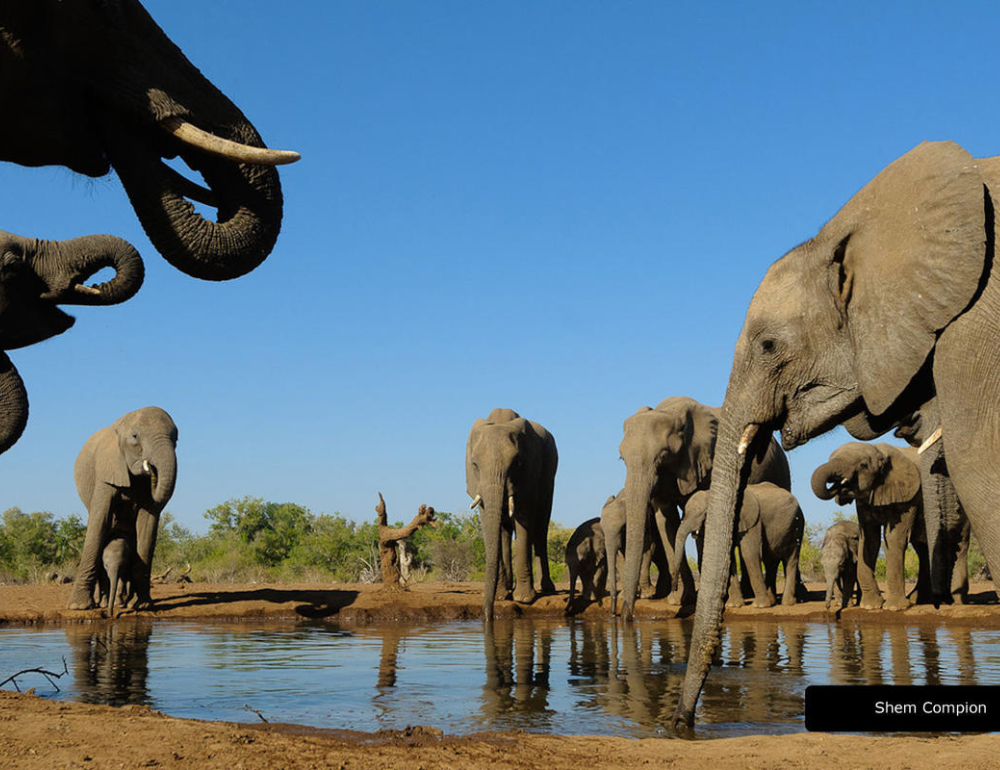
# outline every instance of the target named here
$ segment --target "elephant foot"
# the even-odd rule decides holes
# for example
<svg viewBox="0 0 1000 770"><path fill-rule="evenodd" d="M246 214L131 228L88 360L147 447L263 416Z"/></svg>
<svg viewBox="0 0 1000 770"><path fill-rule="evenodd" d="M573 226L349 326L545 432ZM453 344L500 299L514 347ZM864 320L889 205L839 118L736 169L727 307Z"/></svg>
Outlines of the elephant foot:
<svg viewBox="0 0 1000 770"><path fill-rule="evenodd" d="M88 610L97 607L89 592L81 592L75 591L71 594L66 607L71 610Z"/></svg>
<svg viewBox="0 0 1000 770"><path fill-rule="evenodd" d="M783 593L782 602L781 602L783 606L792 606L798 603L798 599L794 592L789 592L787 591Z"/></svg>
<svg viewBox="0 0 1000 770"><path fill-rule="evenodd" d="M656 596L656 592L655 587L650 584L649 585L641 586L639 592L639 598L644 599L651 599Z"/></svg>
<svg viewBox="0 0 1000 770"><path fill-rule="evenodd" d="M908 609L911 605L910 601L904 596L899 596L897 597L889 596L884 603L883 608L892 611L900 611Z"/></svg>
<svg viewBox="0 0 1000 770"><path fill-rule="evenodd" d="M685 597L683 590L679 589L670 592L664 600L667 605L672 606L683 606Z"/></svg>
<svg viewBox="0 0 1000 770"><path fill-rule="evenodd" d="M874 596L863 596L858 606L863 609L874 610L881 609L883 605L883 601L881 595L876 595Z"/></svg>
<svg viewBox="0 0 1000 770"><path fill-rule="evenodd" d="M742 597L737 598L733 598L727 599L725 607L729 608L738 608L744 606L744 601Z"/></svg>
<svg viewBox="0 0 1000 770"><path fill-rule="evenodd" d="M768 595L760 598L754 598L751 606L760 609L772 608L776 603L773 597Z"/></svg>
<svg viewBox="0 0 1000 770"><path fill-rule="evenodd" d="M519 591L515 590L513 596L513 600L518 603L525 604L530 604L534 602L537 597L536 592L532 589L524 591Z"/></svg>
<svg viewBox="0 0 1000 770"><path fill-rule="evenodd" d="M967 598L966 594L962 593L954 593L951 595L952 603L955 605L963 605L967 603Z"/></svg>
<svg viewBox="0 0 1000 770"><path fill-rule="evenodd" d="M547 579L542 581L541 588L541 593L546 594L552 594L556 592L555 586L551 579Z"/></svg>

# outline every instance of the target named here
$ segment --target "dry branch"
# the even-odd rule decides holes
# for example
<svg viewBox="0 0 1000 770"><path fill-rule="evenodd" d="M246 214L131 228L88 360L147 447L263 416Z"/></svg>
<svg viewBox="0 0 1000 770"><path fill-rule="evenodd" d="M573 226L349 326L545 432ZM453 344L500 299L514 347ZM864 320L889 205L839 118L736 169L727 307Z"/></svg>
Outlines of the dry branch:
<svg viewBox="0 0 1000 770"><path fill-rule="evenodd" d="M33 668L22 670L12 675L0 683L0 688L9 682L13 684L17 692L21 692L20 688L16 680L17 677L28 673L37 673L45 676L58 693L60 689L54 680L60 678L69 672L65 657L63 657L64 669L63 673L56 673L40 668Z"/></svg>
<svg viewBox="0 0 1000 770"><path fill-rule="evenodd" d="M379 502L376 507L383 588L390 590L401 590L403 586L401 580L399 551L397 544L410 536L424 526L437 526L434 508L424 504L420 505L418 512L412 521L404 527L398 528L388 527L386 509L383 497L379 491Z"/></svg>

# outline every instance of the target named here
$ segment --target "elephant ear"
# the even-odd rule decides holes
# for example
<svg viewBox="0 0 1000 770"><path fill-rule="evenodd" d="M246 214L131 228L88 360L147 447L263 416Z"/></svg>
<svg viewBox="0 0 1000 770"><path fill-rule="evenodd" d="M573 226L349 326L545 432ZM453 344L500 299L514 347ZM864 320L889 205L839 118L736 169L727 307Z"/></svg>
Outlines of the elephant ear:
<svg viewBox="0 0 1000 770"><path fill-rule="evenodd" d="M744 493L742 509L741 507L737 529L738 535L741 537L759 523L761 515L760 501L754 485L748 485Z"/></svg>
<svg viewBox="0 0 1000 770"><path fill-rule="evenodd" d="M478 492L478 475L473 467L472 462L473 445L475 437L479 428L487 423L481 418L477 418L474 422L467 442L467 446L465 462L467 483L467 492L470 497L474 497Z"/></svg>
<svg viewBox="0 0 1000 770"><path fill-rule="evenodd" d="M686 430L687 459L684 469L678 474L677 485L679 493L685 497L700 489L706 489L709 485L718 426L718 416L714 409L696 403L689 409Z"/></svg>
<svg viewBox="0 0 1000 770"><path fill-rule="evenodd" d="M854 371L867 407L875 416L885 412L923 365L935 343L937 333L965 310L978 290L986 262L985 187L977 162L963 149L953 142L923 143L888 166L848 202L820 232L814 243L830 253L831 287L852 342Z"/></svg>
<svg viewBox="0 0 1000 770"><path fill-rule="evenodd" d="M881 506L906 503L912 500L920 494L921 482L918 464L908 456L910 453L888 444L879 444L875 446L885 459L882 483L875 488L872 500L875 506ZM916 455L916 450L912 450L912 454Z"/></svg>
<svg viewBox="0 0 1000 770"><path fill-rule="evenodd" d="M127 464L121 452L118 434L112 426L101 430L95 435L94 456L96 480L116 487L128 487L130 483L130 478Z"/></svg>

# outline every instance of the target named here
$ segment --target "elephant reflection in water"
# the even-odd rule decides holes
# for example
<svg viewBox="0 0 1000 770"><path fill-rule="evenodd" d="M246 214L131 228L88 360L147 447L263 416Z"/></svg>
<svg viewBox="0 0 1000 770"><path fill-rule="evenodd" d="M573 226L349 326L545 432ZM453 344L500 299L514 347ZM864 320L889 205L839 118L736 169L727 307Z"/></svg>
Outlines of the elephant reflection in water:
<svg viewBox="0 0 1000 770"><path fill-rule="evenodd" d="M481 711L488 721L501 720L508 714L532 714L531 727L545 727L549 717L555 713L549 706L549 680L554 623L533 622L508 618L498 619L484 626L484 649L486 661L486 682L483 688Z"/></svg>
<svg viewBox="0 0 1000 770"><path fill-rule="evenodd" d="M147 687L148 669L148 648L152 627L150 623L117 623L67 627L65 631L72 653L72 669L76 687L83 702L113 705L150 704L150 699Z"/></svg>

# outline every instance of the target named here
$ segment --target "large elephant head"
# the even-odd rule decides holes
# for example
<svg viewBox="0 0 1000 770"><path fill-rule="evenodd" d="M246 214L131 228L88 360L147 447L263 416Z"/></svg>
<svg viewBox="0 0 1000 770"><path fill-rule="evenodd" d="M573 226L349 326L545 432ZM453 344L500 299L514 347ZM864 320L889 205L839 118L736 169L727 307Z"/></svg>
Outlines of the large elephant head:
<svg viewBox="0 0 1000 770"><path fill-rule="evenodd" d="M110 439L114 442L100 448L96 456L98 478L114 486L138 488L132 479L148 478L148 492L155 511L159 512L171 497L175 486L177 471L175 450L178 435L176 426L167 412L158 407L146 407L126 414L116 420L111 427Z"/></svg>
<svg viewBox="0 0 1000 770"><path fill-rule="evenodd" d="M151 242L170 263L194 277L213 280L231 279L251 271L270 253L281 226L282 198L277 172L270 166L297 159L297 154L266 150L260 136L240 110L192 65L136 0L5 0L0 6L0 102L14 106L0 123L0 158L29 166L57 164L90 176L101 176L114 167ZM203 177L209 190L184 178L160 160L178 156ZM196 212L188 198L217 207L217 222L209 221Z"/></svg>
<svg viewBox="0 0 1000 770"><path fill-rule="evenodd" d="M848 505L857 500L872 506L884 506L909 502L921 492L921 482L919 470L912 460L897 448L887 444L872 444L851 442L840 447L831 454L829 460L814 471L811 481L814 494L822 500L836 499L837 505Z"/></svg>
<svg viewBox="0 0 1000 770"><path fill-rule="evenodd" d="M108 305L124 302L140 288L143 278L143 264L138 254L126 241L110 236L90 236L61 241L46 241L21 237L0 231L0 350L16 349L48 339L70 328L75 320L59 308L59 304ZM25 389L15 368L5 355L0 354L0 454L17 441L27 424L28 404ZM116 270L113 278L96 286L85 286L85 281L106 266Z"/></svg>
<svg viewBox="0 0 1000 770"><path fill-rule="evenodd" d="M933 387L929 360L941 331L968 307L980 289L986 266L988 231L992 239L992 206L977 162L956 144L945 142L922 144L887 167L843 207L814 237L773 264L755 293L737 344L717 439L702 575L690 661L674 722L689 724L717 642L735 513L747 483L748 459L760 451L765 437L779 429L784 448L791 449L843 422L856 438L870 439L873 425L883 432L925 402Z"/></svg>
<svg viewBox="0 0 1000 770"><path fill-rule="evenodd" d="M718 420L716 411L688 397L671 397L662 401L655 409L643 407L625 421L623 438L620 444L620 455L626 466L626 479L623 494L626 511L626 548L623 593L624 607L633 606L637 594L644 539L651 502L654 498L678 504L698 489L708 487Z"/></svg>

